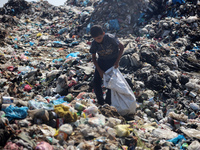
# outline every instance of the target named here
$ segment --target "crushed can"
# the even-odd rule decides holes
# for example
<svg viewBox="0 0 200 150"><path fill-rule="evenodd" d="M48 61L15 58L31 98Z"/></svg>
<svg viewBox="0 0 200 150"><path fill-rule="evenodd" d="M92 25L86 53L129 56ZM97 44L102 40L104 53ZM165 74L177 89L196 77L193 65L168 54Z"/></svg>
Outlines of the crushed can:
<svg viewBox="0 0 200 150"><path fill-rule="evenodd" d="M82 111L86 109L86 106L80 103L76 102L75 107L75 109L79 110L77 111Z"/></svg>
<svg viewBox="0 0 200 150"><path fill-rule="evenodd" d="M59 131L57 137L58 140L66 140L68 136L67 133L63 132L64 131Z"/></svg>
<svg viewBox="0 0 200 150"><path fill-rule="evenodd" d="M190 92L189 95L190 97L194 98L198 95L196 93L192 92Z"/></svg>
<svg viewBox="0 0 200 150"><path fill-rule="evenodd" d="M70 70L69 72L69 76L73 77L74 75L75 77L76 73L74 70Z"/></svg>
<svg viewBox="0 0 200 150"><path fill-rule="evenodd" d="M68 95L64 97L64 101L71 102L74 98L72 94L71 93L69 94Z"/></svg>
<svg viewBox="0 0 200 150"><path fill-rule="evenodd" d="M58 128L64 124L64 118L57 118L56 121L56 127Z"/></svg>

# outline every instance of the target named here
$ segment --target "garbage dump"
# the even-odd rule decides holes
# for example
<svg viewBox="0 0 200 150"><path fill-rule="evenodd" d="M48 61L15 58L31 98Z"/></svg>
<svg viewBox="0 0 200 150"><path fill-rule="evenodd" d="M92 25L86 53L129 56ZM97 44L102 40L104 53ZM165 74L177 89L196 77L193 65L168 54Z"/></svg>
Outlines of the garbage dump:
<svg viewBox="0 0 200 150"><path fill-rule="evenodd" d="M46 1L30 2L23 0L9 0L0 10L0 96L1 102L0 117L0 145L1 149L68 150L91 150L95 149L118 150L179 150L196 150L200 149L200 65L200 0L85 0L67 0L62 6L53 6ZM126 109L119 104L110 104L99 105L93 90L94 67L90 50L92 39L90 35L90 28L96 24L101 25L106 33L113 33L123 44L125 49L119 63L118 72L128 87L131 98L127 100L127 96L123 96L122 100L126 105ZM107 89L103 84L104 94ZM137 101L130 101L134 96ZM132 110L127 109L130 105Z"/></svg>

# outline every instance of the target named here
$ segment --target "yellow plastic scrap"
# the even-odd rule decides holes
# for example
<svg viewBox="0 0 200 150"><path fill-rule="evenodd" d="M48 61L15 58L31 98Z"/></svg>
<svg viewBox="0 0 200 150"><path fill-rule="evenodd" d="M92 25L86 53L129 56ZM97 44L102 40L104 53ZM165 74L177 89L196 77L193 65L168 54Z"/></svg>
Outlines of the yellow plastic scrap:
<svg viewBox="0 0 200 150"><path fill-rule="evenodd" d="M131 129L130 129L130 125L126 125L128 124L124 125L117 125L114 127L117 133L117 136L121 137L125 137L130 135L130 130L133 130Z"/></svg>
<svg viewBox="0 0 200 150"><path fill-rule="evenodd" d="M37 36L38 37L42 36L42 33L38 33Z"/></svg>
<svg viewBox="0 0 200 150"><path fill-rule="evenodd" d="M60 130L55 130L55 132L54 136L56 137L58 135L59 131Z"/></svg>
<svg viewBox="0 0 200 150"><path fill-rule="evenodd" d="M54 110L56 114L60 117L65 119L65 121L69 123L74 122L76 121L78 117L77 114L78 113L73 113L70 111L70 107L69 106L65 106L61 104L59 105L54 106Z"/></svg>
<svg viewBox="0 0 200 150"><path fill-rule="evenodd" d="M9 39L13 39L13 38L10 34L8 37Z"/></svg>
<svg viewBox="0 0 200 150"><path fill-rule="evenodd" d="M26 23L30 23L32 22L28 19L26 19L25 21Z"/></svg>

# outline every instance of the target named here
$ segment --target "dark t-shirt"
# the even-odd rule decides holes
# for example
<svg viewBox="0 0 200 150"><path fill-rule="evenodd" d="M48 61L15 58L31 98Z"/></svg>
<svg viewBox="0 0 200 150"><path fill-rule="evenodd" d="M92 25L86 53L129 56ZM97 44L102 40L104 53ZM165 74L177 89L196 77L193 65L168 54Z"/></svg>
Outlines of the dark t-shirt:
<svg viewBox="0 0 200 150"><path fill-rule="evenodd" d="M107 32L104 36L102 43L98 43L94 40L92 43L90 50L90 53L95 54L97 53L99 58L97 58L103 60L114 59L118 57L119 47L118 48L119 44L119 40L113 35L108 33Z"/></svg>

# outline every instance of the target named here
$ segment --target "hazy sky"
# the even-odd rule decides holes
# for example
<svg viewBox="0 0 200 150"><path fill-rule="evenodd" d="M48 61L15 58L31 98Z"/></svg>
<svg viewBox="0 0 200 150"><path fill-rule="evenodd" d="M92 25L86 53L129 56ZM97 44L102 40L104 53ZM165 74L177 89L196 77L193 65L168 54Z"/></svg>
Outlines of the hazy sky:
<svg viewBox="0 0 200 150"><path fill-rule="evenodd" d="M49 3L56 6L63 5L66 0L47 0ZM8 2L8 0L0 0L0 7L3 7L4 4ZM31 1L39 1L37 0L25 0L30 2Z"/></svg>

